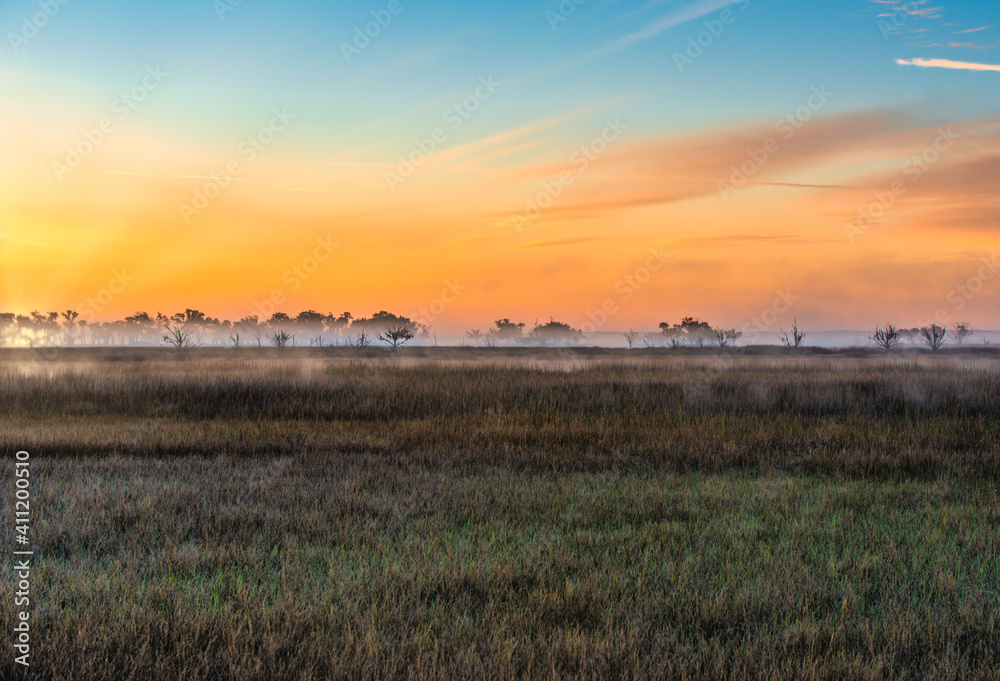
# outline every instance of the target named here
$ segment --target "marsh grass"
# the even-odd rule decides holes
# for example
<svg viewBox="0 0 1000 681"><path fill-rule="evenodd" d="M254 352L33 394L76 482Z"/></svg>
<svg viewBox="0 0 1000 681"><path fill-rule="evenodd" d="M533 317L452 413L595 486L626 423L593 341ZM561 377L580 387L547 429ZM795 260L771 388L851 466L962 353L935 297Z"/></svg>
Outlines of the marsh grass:
<svg viewBox="0 0 1000 681"><path fill-rule="evenodd" d="M293 358L251 352L190 354L185 362L163 352L125 354L119 361L0 363L0 449L42 449L49 457L120 454L135 456L212 455L362 454L433 464L509 466L522 469L590 472L618 467L646 470L779 470L873 476L996 476L1000 469L1000 353L969 357L801 355L759 357L710 352L688 355L601 353L532 350L521 355L445 351L437 355L398 353L358 361L346 353L299 353Z"/></svg>
<svg viewBox="0 0 1000 681"><path fill-rule="evenodd" d="M36 596L33 679L614 678L997 678L1000 667L1000 494L997 487L998 362L994 355L886 358L832 354L779 357L695 352L677 356L537 352L519 358L499 353L376 356L359 361L335 354L299 353L280 359L264 353L223 356L195 351L180 363L161 353L38 364L0 357L0 449L32 451ZM0 600L0 629L9 641L14 605ZM1 488L12 489L12 465L0 469ZM13 679L18 672L5 655L0 676Z"/></svg>

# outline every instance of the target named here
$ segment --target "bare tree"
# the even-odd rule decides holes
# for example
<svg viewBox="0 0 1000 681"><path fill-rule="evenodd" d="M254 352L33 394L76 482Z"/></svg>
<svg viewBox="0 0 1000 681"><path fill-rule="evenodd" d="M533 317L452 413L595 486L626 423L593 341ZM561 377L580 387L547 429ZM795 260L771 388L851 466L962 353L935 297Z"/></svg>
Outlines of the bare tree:
<svg viewBox="0 0 1000 681"><path fill-rule="evenodd" d="M974 334L974 330L971 328L971 324L967 322L954 323L954 330L953 332L957 345L963 345L966 339Z"/></svg>
<svg viewBox="0 0 1000 681"><path fill-rule="evenodd" d="M634 345L639 338L640 334L633 329L629 329L629 331L623 334L630 350L633 349Z"/></svg>
<svg viewBox="0 0 1000 681"><path fill-rule="evenodd" d="M887 324L884 328L878 326L870 339L883 350L890 351L897 348L900 342L900 335L898 330L891 324Z"/></svg>
<svg viewBox="0 0 1000 681"><path fill-rule="evenodd" d="M485 347L490 348L494 348L497 346L500 335L499 330L494 328L487 333L483 335L482 340Z"/></svg>
<svg viewBox="0 0 1000 681"><path fill-rule="evenodd" d="M165 326L165 335L162 336L164 342L171 347L178 350L184 350L195 346L193 339L194 332L184 326L171 326L169 324Z"/></svg>
<svg viewBox="0 0 1000 681"><path fill-rule="evenodd" d="M414 338L414 333L406 326L388 326L384 333L378 335L379 340L389 345L394 349L398 348Z"/></svg>
<svg viewBox="0 0 1000 681"><path fill-rule="evenodd" d="M366 331L362 330L352 341L348 335L348 343L354 348L355 353L359 355L361 351L373 344L373 339Z"/></svg>
<svg viewBox="0 0 1000 681"><path fill-rule="evenodd" d="M233 333L228 336L234 348L240 348L243 341L239 333Z"/></svg>
<svg viewBox="0 0 1000 681"><path fill-rule="evenodd" d="M268 340L271 345L279 349L284 349L292 340L292 336L280 328L278 331L268 336Z"/></svg>
<svg viewBox="0 0 1000 681"><path fill-rule="evenodd" d="M797 326L797 317L793 323L791 335L782 328L778 338L786 348L796 348L800 347L806 335L805 333L800 331Z"/></svg>
<svg viewBox="0 0 1000 681"><path fill-rule="evenodd" d="M945 329L933 323L930 327L924 327L920 329L921 336L925 344L935 352L939 350L945 343L947 333Z"/></svg>
<svg viewBox="0 0 1000 681"><path fill-rule="evenodd" d="M733 329L715 329L714 332L716 341L720 347L726 347L735 343L743 334Z"/></svg>

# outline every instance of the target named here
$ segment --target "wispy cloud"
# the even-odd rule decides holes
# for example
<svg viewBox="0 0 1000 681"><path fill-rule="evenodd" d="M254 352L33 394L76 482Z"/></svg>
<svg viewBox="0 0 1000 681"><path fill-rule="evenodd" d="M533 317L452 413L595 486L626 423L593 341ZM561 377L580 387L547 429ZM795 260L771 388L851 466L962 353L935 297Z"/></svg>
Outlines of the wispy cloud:
<svg viewBox="0 0 1000 681"><path fill-rule="evenodd" d="M598 220L623 211L666 205L720 194L719 182L732 182L738 167L747 161L748 150L759 148L763 142L776 134L772 124L749 124L645 138L611 149L594 161L586 171L575 175L573 187L544 211L537 221L550 223ZM904 134L910 125L902 111L878 110L818 117L786 140L782 137L780 153L774 154L753 178L739 180L740 185L783 187L806 190L850 191L854 188L835 182L810 182L818 174L813 171L862 150L866 151L876 142ZM504 178L512 184L528 183L531 188L567 170L565 162L546 162L523 167ZM510 209L489 214L493 218L507 219L518 204L511 204ZM527 194L534 196L538 189L529 189Z"/></svg>
<svg viewBox="0 0 1000 681"><path fill-rule="evenodd" d="M975 28L968 29L957 31L956 34L963 34L979 32L990 28L993 26L987 25L988 26L983 26Z"/></svg>
<svg viewBox="0 0 1000 681"><path fill-rule="evenodd" d="M1000 72L1000 65L956 61L944 59L933 59L917 58L915 59L894 59L897 64L905 66L914 66L928 68L940 68L958 70L985 71L996 71Z"/></svg>
<svg viewBox="0 0 1000 681"><path fill-rule="evenodd" d="M1000 172L1000 157L993 152L1000 144L1000 119L982 119L954 125L954 129L960 136L953 147L926 171L917 176L913 174L913 159L939 132L932 128L923 127L913 128L905 136L894 135L883 140L873 140L869 148L882 159L897 158L899 163L879 164L872 171L852 178L850 182L860 188L855 191L845 190L817 192L804 197L802 205L828 215L831 220L842 224L858 220L860 208L871 205L872 196L900 181L906 185L905 193L898 195L884 217L877 220L880 230L894 230L897 235L906 234L908 239L915 239L917 233L934 234L942 242L959 234L995 236L1000 225L1000 205L996 200L996 178Z"/></svg>
<svg viewBox="0 0 1000 681"><path fill-rule="evenodd" d="M673 27L689 22L738 2L743 2L747 0L700 0L692 5L665 15L641 29L621 37L595 52L593 56L602 56L622 51L635 44L657 36Z"/></svg>
<svg viewBox="0 0 1000 681"><path fill-rule="evenodd" d="M994 28L994 24L973 25L967 29L952 21L945 21L944 8L940 6L928 6L931 0L869 0L883 10L876 15L881 21L879 25L885 36L898 36L906 40L909 45L926 48L967 48L988 49L998 46L993 44L957 42L944 37L945 32L948 36L979 33Z"/></svg>
<svg viewBox="0 0 1000 681"><path fill-rule="evenodd" d="M514 142L520 141L527 137L556 128L569 122L603 110L603 105L583 107L576 110L539 120L526 124L470 142L436 152L432 156L435 165L453 163L467 158L489 156L498 150L509 150Z"/></svg>

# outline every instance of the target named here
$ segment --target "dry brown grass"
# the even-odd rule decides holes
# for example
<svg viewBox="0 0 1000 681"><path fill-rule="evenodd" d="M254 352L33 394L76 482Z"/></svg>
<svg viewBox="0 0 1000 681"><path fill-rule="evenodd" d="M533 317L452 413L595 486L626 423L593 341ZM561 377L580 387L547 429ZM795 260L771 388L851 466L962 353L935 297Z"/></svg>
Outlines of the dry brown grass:
<svg viewBox="0 0 1000 681"><path fill-rule="evenodd" d="M593 353L581 352L385 354L358 361L342 353L222 355L208 351L177 361L159 352L42 363L0 355L0 449L32 451L36 600L33 679L614 678L998 678L1000 666L1000 504L997 433L1000 382L996 355L891 358L837 354L757 357L715 353ZM0 629L9 641L13 603L1 600ZM0 469L0 489L12 488L12 464ZM0 664L0 677L17 674L8 655ZM3 517L11 518L10 498L3 495Z"/></svg>
<svg viewBox="0 0 1000 681"><path fill-rule="evenodd" d="M947 474L997 477L1000 461L997 415L1000 411L1000 361L996 353L972 358L833 354L754 357L710 352L686 355L530 350L519 358L506 353L444 351L438 356L423 351L356 360L344 352L197 354L179 362L169 352L127 353L116 361L0 365L0 447L44 450L48 456L126 454L136 456L204 455L362 454L434 464L498 465L541 470L600 470L619 467L648 470L785 470L874 476Z"/></svg>

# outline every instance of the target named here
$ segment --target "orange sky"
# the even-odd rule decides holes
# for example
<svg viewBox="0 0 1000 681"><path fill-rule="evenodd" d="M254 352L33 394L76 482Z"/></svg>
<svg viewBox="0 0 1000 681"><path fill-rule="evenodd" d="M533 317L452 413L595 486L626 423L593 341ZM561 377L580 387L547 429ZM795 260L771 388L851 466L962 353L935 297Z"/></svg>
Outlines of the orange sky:
<svg viewBox="0 0 1000 681"><path fill-rule="evenodd" d="M515 163L504 160L503 151L558 132L558 122L550 121L431 157L415 175L391 192L385 181L388 165L294 160L278 153L254 161L187 225L177 205L193 205L193 187L204 189L208 180L176 177L198 152L141 138L120 138L60 184L43 165L3 177L5 239L2 250L4 305L12 310L84 308L120 272L133 281L97 312L106 319L143 310L171 312L191 306L228 318L261 312L273 291L280 291L278 309L292 313L304 308L364 314L383 308L414 316L439 298L446 282L457 282L461 295L431 320L435 326L457 329L507 316L528 321L552 315L578 325L610 299L616 310L606 328L653 327L660 321L695 313L733 326L769 307L778 289L794 292L798 316L832 329L868 324L892 315L907 325L953 305L945 299L954 286L980 273L980 257L997 252L995 178L1000 176L1000 120L981 120L950 126L959 136L925 171L905 160L934 146L939 130L918 124L897 110L825 116L796 132L740 187L730 170L775 133L767 124L700 130L672 136L629 138L627 130L584 168L581 159L548 151ZM27 155L54 156L63 140L37 140L28 122L4 143ZM987 285L961 312L979 324L995 324L1000 288ZM849 227L880 193L887 204L895 181L905 189L879 219ZM645 277L651 251L670 255L663 266ZM536 214L527 201L546 202L552 203ZM116 173L128 155L130 175ZM595 140L604 128L603 119L595 118ZM785 186L790 176L809 186Z"/></svg>

